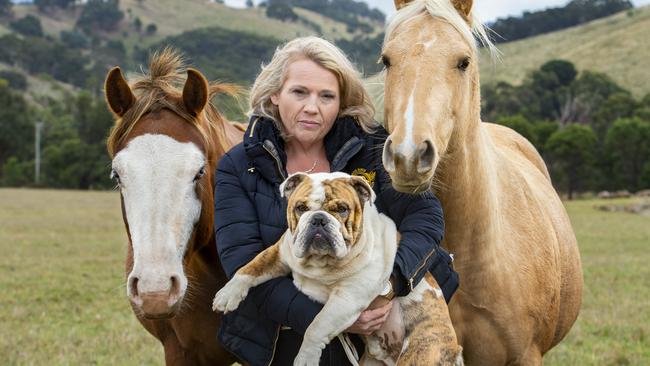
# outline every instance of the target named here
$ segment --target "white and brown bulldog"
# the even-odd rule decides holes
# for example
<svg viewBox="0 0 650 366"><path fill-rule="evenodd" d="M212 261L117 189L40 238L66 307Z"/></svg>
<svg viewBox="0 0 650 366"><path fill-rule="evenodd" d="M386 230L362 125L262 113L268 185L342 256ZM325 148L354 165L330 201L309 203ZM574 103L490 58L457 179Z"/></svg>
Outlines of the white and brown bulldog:
<svg viewBox="0 0 650 366"><path fill-rule="evenodd" d="M380 294L389 297L388 285L397 249L398 235L394 222L373 206L375 196L373 190L363 178L342 173L323 173L311 174L297 173L289 177L280 187L281 192L288 200L287 216L289 228L275 245L269 247L236 272L235 276L215 295L213 310L227 312L236 309L251 288L271 279L292 273L295 284L304 294L325 305L307 329L299 352L293 365L318 365L322 350L328 343L356 321L359 316ZM360 362L365 365L462 365L461 354L442 293L434 279L428 274L408 296L398 298L381 330L365 338L366 350Z"/></svg>

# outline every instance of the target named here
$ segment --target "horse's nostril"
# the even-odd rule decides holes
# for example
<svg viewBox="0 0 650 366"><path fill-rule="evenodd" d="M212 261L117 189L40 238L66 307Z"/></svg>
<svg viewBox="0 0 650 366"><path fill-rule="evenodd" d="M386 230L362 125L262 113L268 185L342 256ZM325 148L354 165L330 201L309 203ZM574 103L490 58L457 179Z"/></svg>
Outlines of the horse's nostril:
<svg viewBox="0 0 650 366"><path fill-rule="evenodd" d="M432 169L433 164L435 156L435 148L430 140L426 140L422 142L418 148L419 155L418 172L425 172Z"/></svg>
<svg viewBox="0 0 650 366"><path fill-rule="evenodd" d="M135 298L139 296L138 287L138 281L139 281L138 277L131 277L129 280L129 285L131 297L133 297Z"/></svg>
<svg viewBox="0 0 650 366"><path fill-rule="evenodd" d="M179 295L180 293L180 281L178 276L177 275L173 275L170 279L171 283L170 292L170 297L175 297Z"/></svg>

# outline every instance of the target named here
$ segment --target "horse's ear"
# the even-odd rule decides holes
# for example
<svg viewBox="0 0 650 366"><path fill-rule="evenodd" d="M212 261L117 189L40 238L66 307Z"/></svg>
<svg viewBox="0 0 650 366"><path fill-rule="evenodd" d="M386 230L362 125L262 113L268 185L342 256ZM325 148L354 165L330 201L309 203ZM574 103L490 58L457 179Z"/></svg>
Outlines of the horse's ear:
<svg viewBox="0 0 650 366"><path fill-rule="evenodd" d="M204 76L197 70L190 68L187 71L187 79L183 89L183 93L182 96L184 105L187 111L192 115L196 117L205 107L208 101L208 83Z"/></svg>
<svg viewBox="0 0 650 366"><path fill-rule="evenodd" d="M398 10L402 8L404 6L412 1L413 0L394 0L395 8Z"/></svg>
<svg viewBox="0 0 650 366"><path fill-rule="evenodd" d="M457 9L461 16L463 16L468 22L471 18L471 16L470 16L473 4L473 0L452 0L453 5Z"/></svg>
<svg viewBox="0 0 650 366"><path fill-rule="evenodd" d="M135 98L128 84L124 78L119 67L115 67L109 71L105 83L105 96L108 104L113 113L120 117L122 117L135 102Z"/></svg>

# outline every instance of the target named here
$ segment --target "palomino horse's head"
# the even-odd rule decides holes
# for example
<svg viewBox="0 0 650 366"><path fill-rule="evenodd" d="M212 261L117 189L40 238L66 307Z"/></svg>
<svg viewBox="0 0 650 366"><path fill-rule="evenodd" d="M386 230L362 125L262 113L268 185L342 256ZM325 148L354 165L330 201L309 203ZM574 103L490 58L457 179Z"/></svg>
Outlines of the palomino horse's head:
<svg viewBox="0 0 650 366"><path fill-rule="evenodd" d="M492 48L483 28L471 15L472 0L430 0L396 1L396 5L399 10L388 26L382 52L382 60L386 67L385 90L385 125L390 134L384 148L383 163L391 177L396 190L408 193L418 193L429 189L438 165L448 152L454 149L449 143L453 135L461 136L465 134L470 117L480 113L477 49L475 35Z"/></svg>
<svg viewBox="0 0 650 366"><path fill-rule="evenodd" d="M175 315L183 301L188 285L187 275L184 271L184 263L189 253L202 249L199 245L211 245L213 212L212 173L218 156L222 154L220 141L224 141L223 119L209 101L214 93L230 90L219 85L209 85L200 72L184 68L180 55L167 49L151 58L148 75L143 75L130 86L117 67L110 71L105 82L106 99L117 120L108 141L108 150L113 158L111 175L117 182L121 195L123 217L129 238L129 255L127 259L127 294L134 308L147 318L163 318Z"/></svg>

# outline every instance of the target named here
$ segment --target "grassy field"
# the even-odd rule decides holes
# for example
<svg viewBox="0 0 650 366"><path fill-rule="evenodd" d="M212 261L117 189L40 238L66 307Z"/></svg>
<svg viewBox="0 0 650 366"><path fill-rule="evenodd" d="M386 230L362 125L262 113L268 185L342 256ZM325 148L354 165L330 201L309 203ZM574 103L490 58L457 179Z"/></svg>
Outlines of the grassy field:
<svg viewBox="0 0 650 366"><path fill-rule="evenodd" d="M8 189L0 189L0 353L0 365L163 365L162 347L137 322L131 312L125 295L123 258L125 254L126 237L120 215L119 196L114 192L90 192ZM581 247L586 285L582 311L578 321L567 338L547 356L545 365L650 365L650 266L650 218L623 213L604 213L592 208L600 201L578 201L566 203Z"/></svg>

